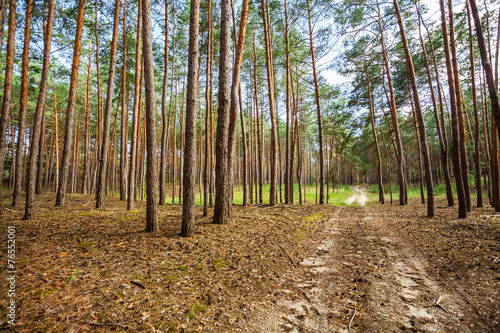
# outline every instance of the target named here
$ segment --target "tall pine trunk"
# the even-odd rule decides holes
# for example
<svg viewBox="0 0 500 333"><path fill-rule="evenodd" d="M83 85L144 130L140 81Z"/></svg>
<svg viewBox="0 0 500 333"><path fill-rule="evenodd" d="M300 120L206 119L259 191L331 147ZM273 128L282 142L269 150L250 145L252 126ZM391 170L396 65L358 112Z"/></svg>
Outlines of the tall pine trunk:
<svg viewBox="0 0 500 333"><path fill-rule="evenodd" d="M120 200L124 201L127 200L127 162L128 134L128 106L126 88L126 84L127 68L126 64L127 58L127 27L126 20L127 12L126 10L127 0L124 0L123 9L123 43L122 47L123 51L122 74L121 91L122 89L121 104L121 110L120 143L120 164L119 168L120 178Z"/></svg>
<svg viewBox="0 0 500 333"><path fill-rule="evenodd" d="M448 79L450 107L452 122L451 122L453 146L452 157L453 167L455 176L457 192L459 204L459 218L465 218L467 215L467 204L463 184L461 169L460 149L459 147L460 143L457 112L455 88L454 81L448 36L444 0L440 0L442 32Z"/></svg>
<svg viewBox="0 0 500 333"><path fill-rule="evenodd" d="M132 112L132 126L129 167L128 171L129 173L128 180L127 203L127 209L130 210L134 209L136 197L136 179L138 135L138 125L139 121L138 116L140 105L140 97L142 93L142 74L141 47L142 24L141 20L142 16L142 1L138 1L137 30L135 57L135 71L134 94L134 100Z"/></svg>
<svg viewBox="0 0 500 333"><path fill-rule="evenodd" d="M17 205L21 195L22 189L22 170L23 148L23 142L25 134L26 124L26 119L28 99L28 73L29 53L29 49L31 34L31 20L33 5L33 0L26 0L26 6L25 26L24 33L24 43L22 56L21 75L21 88L20 95L19 114L18 131L15 160L15 173L14 188L12 204L13 206ZM4 38L1 35L0 38Z"/></svg>
<svg viewBox="0 0 500 333"><path fill-rule="evenodd" d="M198 88L198 75L199 65L198 60L199 20L199 0L191 0L190 5L190 16L189 39L187 85L186 108L185 131L184 135L185 139L184 160L183 191L183 207L181 236L186 237L192 236L194 232L195 222L195 189L196 167L196 115Z"/></svg>
<svg viewBox="0 0 500 333"><path fill-rule="evenodd" d="M69 165L71 154L71 150L73 142L73 127L76 96L76 88L78 76L80 59L81 41L82 37L85 9L85 4L86 0L79 0L77 24L75 38L75 42L69 92L68 101L68 105L66 111L66 123L62 161L60 168L59 177L57 196L55 205L59 206L64 204L66 195L68 178L69 178Z"/></svg>
<svg viewBox="0 0 500 333"><path fill-rule="evenodd" d="M111 44L110 63L108 77L108 81L103 127L102 129L103 135L99 165L99 171L98 184L96 194L96 208L102 208L106 189L107 174L108 162L109 136L113 97L116 62L116 55L118 40L119 12L120 14L120 0L116 0L114 11L114 20L112 38Z"/></svg>
<svg viewBox="0 0 500 333"><path fill-rule="evenodd" d="M168 130L167 123L166 105L168 76L168 54L169 16L169 6L168 1L165 1L165 37L164 60L164 70L162 94L161 108L162 122L161 144L160 163L159 196L159 204L162 205L165 203L166 199L167 158L167 128Z"/></svg>
<svg viewBox="0 0 500 333"><path fill-rule="evenodd" d="M480 148L480 133L479 116L477 96L476 95L477 93L475 77L475 68L474 51L473 40L472 27L469 4L466 2L468 20L469 42L470 74L471 79L472 97L473 101L475 130L474 135L474 145L475 153L474 157L476 182L477 200L477 207L483 207L483 198L481 180Z"/></svg>
<svg viewBox="0 0 500 333"><path fill-rule="evenodd" d="M272 66L273 60L273 52L270 37L270 24L268 16L267 6L264 0L261 1L262 8L264 32L264 36L266 55L266 59L267 79L268 87L269 109L271 125L270 166L270 195L269 204L272 206L276 205L277 201L277 194L276 190L277 180L277 133L275 113L275 107L274 78Z"/></svg>
<svg viewBox="0 0 500 333"><path fill-rule="evenodd" d="M319 181L320 191L319 204L325 204L324 177L324 156L323 133L322 120L319 87L316 66L315 51L313 41L313 32L311 20L311 13L309 0L307 1L308 11L308 15L309 37L311 57L312 62L313 74L315 89L315 93L317 113L318 131L319 155L319 164L320 168L319 175Z"/></svg>
<svg viewBox="0 0 500 333"><path fill-rule="evenodd" d="M33 217L35 213L35 175L36 161L38 149L40 132L40 122L42 118L42 114L45 110L47 85L49 71L50 55L54 10L55 5L53 0L49 0L48 3L49 6L46 27L44 34L43 66L42 69L39 92L35 114L32 138L30 149L28 168L26 197L25 212L24 219L29 219ZM84 4L80 3L82 11L82 22L83 20L83 12ZM56 108L53 112L57 112ZM57 128L57 121L55 125Z"/></svg>
<svg viewBox="0 0 500 333"><path fill-rule="evenodd" d="M9 119L9 114L11 110L11 102L12 80L15 46L15 32L16 24L15 20L16 14L16 0L10 0L9 5L9 25L8 32L7 53L5 67L4 89L2 107L0 119L0 199L1 197L1 190L3 186L3 173L6 150L6 138ZM1 199L0 201L0 215L3 212Z"/></svg>
<svg viewBox="0 0 500 333"><path fill-rule="evenodd" d="M238 113L238 101L240 96L238 94L240 87L241 68L242 64L247 22L249 0L244 0L242 7L239 32L235 53L235 56L232 75L231 96L229 121L228 136L228 178L228 185L225 198L227 209L226 213L227 215L226 219L231 216L234 178L234 174L233 172L235 155L237 121ZM246 196L244 199L244 205L246 205ZM242 132L244 128L242 122Z"/></svg>
<svg viewBox="0 0 500 333"><path fill-rule="evenodd" d="M158 232L158 189L157 155L156 124L156 111L154 77L154 68L152 47L151 6L150 0L142 0L142 20L144 74L145 88L145 96L146 108L145 115L147 155L147 196L146 219L146 232Z"/></svg>
<svg viewBox="0 0 500 333"><path fill-rule="evenodd" d="M415 113L419 127L418 127L420 134L419 140L425 172L425 177L427 188L427 213L429 217L434 217L434 193L430 155L427 143L426 130L422 108L421 107L419 94L413 62L409 47L399 6L398 1L394 0L394 5L400 29L401 37L406 58L406 61L410 77L413 94Z"/></svg>
<svg viewBox="0 0 500 333"><path fill-rule="evenodd" d="M219 80L218 111L216 149L215 189L215 201L213 222L217 224L222 224L227 222L227 207L225 198L229 184L229 172L227 163L228 145L228 127L230 107L230 25L230 0L221 0L221 11L220 46L219 69Z"/></svg>

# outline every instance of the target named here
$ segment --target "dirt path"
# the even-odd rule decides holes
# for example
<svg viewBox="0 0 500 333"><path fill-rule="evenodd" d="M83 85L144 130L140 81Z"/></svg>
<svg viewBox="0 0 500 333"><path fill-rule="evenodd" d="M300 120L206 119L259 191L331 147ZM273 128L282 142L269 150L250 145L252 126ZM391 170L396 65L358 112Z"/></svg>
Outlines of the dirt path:
<svg viewBox="0 0 500 333"><path fill-rule="evenodd" d="M277 301L273 309L261 312L259 319L260 323L259 327L249 327L248 331L283 332L399 332L405 330L420 332L471 332L462 322L466 310L466 303L462 296L447 289L429 274L433 266L420 256L411 239L401 234L394 225L377 211L379 207L372 205L364 207L335 207L327 220L314 254L300 262L300 268L293 278L293 287L287 294L300 297L283 297ZM355 194L357 198L364 194L362 190L357 188Z"/></svg>

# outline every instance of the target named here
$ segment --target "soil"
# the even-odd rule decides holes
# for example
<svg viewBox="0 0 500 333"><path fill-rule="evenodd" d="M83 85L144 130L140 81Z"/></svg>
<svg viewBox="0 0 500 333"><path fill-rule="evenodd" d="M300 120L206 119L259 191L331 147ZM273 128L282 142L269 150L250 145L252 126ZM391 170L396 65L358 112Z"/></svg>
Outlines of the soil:
<svg viewBox="0 0 500 333"><path fill-rule="evenodd" d="M17 326L7 328L4 314L0 320L0 327L17 332L106 332L111 331L148 332L483 332L498 332L500 325L500 216L491 208L474 208L467 219L456 219L457 207L446 207L446 200L437 199L436 218L425 217L426 206L414 199L406 206L369 203L365 206L292 206L288 205L235 207L229 225L213 225L209 217L202 217L202 207L197 207L197 232L193 238L179 238L182 206L168 205L160 207L160 233L156 235L145 233L145 203L139 202L135 211L126 211L125 203L113 198L106 198L106 209L94 209L94 197L89 195L69 195L66 206L54 208L54 194L39 195L36 220L22 221L23 207L8 207L0 219L2 252L6 254L7 226L16 225L17 276L16 305ZM7 313L6 255L2 255L0 265L0 313Z"/></svg>

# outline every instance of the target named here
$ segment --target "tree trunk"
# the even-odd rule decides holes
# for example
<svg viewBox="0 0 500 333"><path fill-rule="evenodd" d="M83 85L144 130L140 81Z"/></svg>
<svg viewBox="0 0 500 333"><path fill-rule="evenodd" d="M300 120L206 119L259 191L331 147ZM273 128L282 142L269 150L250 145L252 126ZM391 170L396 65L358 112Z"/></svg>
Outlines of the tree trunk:
<svg viewBox="0 0 500 333"><path fill-rule="evenodd" d="M449 170L449 164L448 147L446 133L444 125L444 116L441 90L439 88L440 84L439 79L439 73L434 52L432 40L429 32L420 14L420 12L417 5L417 12L419 16L419 35L423 51L429 87L431 94L431 98L433 105L435 121L440 145L442 166L446 189L447 194L448 206L453 206L454 204L453 193L451 185L451 180ZM438 87L439 105L441 113L441 120L439 117L438 112L438 108L436 100L432 78L432 74L424 42L421 34L420 21L421 21L427 31L433 59L436 76L436 82Z"/></svg>
<svg viewBox="0 0 500 333"><path fill-rule="evenodd" d="M106 189L107 172L108 162L109 138L110 124L112 109L113 96L116 61L116 54L118 39L119 13L120 13L120 0L115 0L114 19L111 46L110 61L105 109L104 114L104 121L102 130L103 136L99 165L99 171L98 184L96 194L96 208L102 208Z"/></svg>
<svg viewBox="0 0 500 333"><path fill-rule="evenodd" d="M230 0L221 0L221 6L220 51L219 70L218 118L217 123L216 153L215 194L215 201L213 223L222 224L227 222L227 208L226 203L227 187L230 186L229 179L228 159L228 126L230 107L230 34Z"/></svg>
<svg viewBox="0 0 500 333"><path fill-rule="evenodd" d="M264 35L266 55L266 64L268 88L269 108L271 125L270 166L270 200L269 204L272 206L276 205L277 198L276 197L277 193L276 189L277 177L277 132L275 115L274 92L274 80L272 67L273 57L273 51L271 45L269 34L270 34L269 19L267 15L267 7L264 0L261 1L262 8L264 31Z"/></svg>
<svg viewBox="0 0 500 333"><path fill-rule="evenodd" d="M128 106L126 90L126 81L127 69L126 65L127 57L127 30L126 19L127 13L126 8L127 4L126 0L124 0L123 9L123 44L122 81L121 111L120 142L120 165L119 169L120 175L120 200L124 201L127 200L127 164L128 132Z"/></svg>
<svg viewBox="0 0 500 333"><path fill-rule="evenodd" d="M448 1L449 13L449 23L450 27L449 40L452 59L453 74L455 83L456 105L459 129L460 147L459 145L461 164L461 173L463 181L464 192L466 199L467 211L471 211L471 200L469 178L469 171L466 144L466 139L464 115L464 110L462 102L462 96L460 86L460 82L456 48L455 33L453 10L453 5L451 0Z"/></svg>
<svg viewBox="0 0 500 333"><path fill-rule="evenodd" d="M289 204L291 195L291 187L294 184L290 182L291 177L291 164L290 157L291 153L290 148L290 67L289 34L289 26L288 13L287 0L285 0L284 3L285 19L285 23L284 27L285 31L285 54L286 58L285 63L286 87L286 117L285 152L285 171L284 175L285 179L284 181L285 189L285 204Z"/></svg>
<svg viewBox="0 0 500 333"><path fill-rule="evenodd" d="M161 144L160 163L159 196L159 205L163 205L166 200L166 187L167 165L167 149L168 151L167 142L167 123L166 104L168 80L168 45L169 23L169 6L168 1L165 1L165 38L164 61L164 74L163 79L162 98L161 105L162 125Z"/></svg>
<svg viewBox="0 0 500 333"><path fill-rule="evenodd" d="M30 146L30 150L28 167L26 199L24 220L31 219L35 213L35 175L36 161L38 149L40 132L40 124L42 117L42 113L45 111L47 84L49 71L51 43L54 12L54 0L49 0L48 2L49 6L46 26L44 30L44 40L43 63L38 97L34 120L32 139ZM82 11L82 22L83 20L83 13L84 3L80 3L79 12ZM57 109L55 108L55 112L57 113ZM55 125L57 128L57 121Z"/></svg>
<svg viewBox="0 0 500 333"><path fill-rule="evenodd" d="M372 129L374 137L375 147L377 156L378 166L378 172L377 177L378 175L379 195L379 202L383 204L385 203L384 197L383 176L381 154L377 136L376 131L375 117L372 99L371 92L370 82L370 78L367 65L365 59L365 69L368 94L369 105L371 120Z"/></svg>
<svg viewBox="0 0 500 333"><path fill-rule="evenodd" d="M142 24L141 20L142 16L142 1L138 1L137 29L135 59L135 72L134 95L134 101L132 113L133 120L132 121L132 127L129 168L127 199L127 210L131 210L134 209L136 197L136 162L137 158L138 122L139 124L138 114L140 106L140 97L142 93L142 66L141 47L140 49L142 32L141 30Z"/></svg>
<svg viewBox="0 0 500 333"><path fill-rule="evenodd" d="M7 8L9 5L9 0L0 0L0 37L1 35L0 42L0 55L3 51L4 31L5 24L5 20Z"/></svg>
<svg viewBox="0 0 500 333"><path fill-rule="evenodd" d="M76 88L79 68L80 58L81 41L83 28L85 9L85 0L79 0L77 25L76 30L74 52L68 100L68 104L66 112L66 123L62 161L60 169L59 180L56 202L55 205L59 206L64 204L66 195L69 172L69 165L71 154L71 150L73 142L73 127L75 106L76 94L77 93Z"/></svg>
<svg viewBox="0 0 500 333"><path fill-rule="evenodd" d="M199 65L198 60L199 18L199 0L191 0L190 5L189 49L188 54L187 94L186 99L185 138L184 159L183 192L183 207L181 237L189 237L194 234L195 220L195 189L196 167L196 113L198 89L198 75Z"/></svg>
<svg viewBox="0 0 500 333"><path fill-rule="evenodd" d="M475 76L475 67L474 52L473 39L472 28L469 4L466 3L468 19L469 37L469 52L471 71L471 79L472 95L474 112L475 130L474 137L474 141L475 155L474 155L476 183L477 199L477 207L483 207L483 198L481 182L481 175L480 152L480 136L479 113L478 109L476 85Z"/></svg>
<svg viewBox="0 0 500 333"><path fill-rule="evenodd" d="M28 73L29 53L29 49L31 34L31 20L33 5L33 0L26 0L26 6L25 26L24 33L24 43L22 56L21 77L21 88L20 95L19 114L18 131L15 161L15 171L16 169L14 184L14 188L12 206L16 206L18 204L22 190L22 172L23 146L23 142L25 134L26 124L26 118L28 98ZM3 38L3 34L0 38Z"/></svg>
<svg viewBox="0 0 500 333"><path fill-rule="evenodd" d="M243 0L240 22L239 33L235 53L235 57L233 66L231 92L231 97L229 115L228 140L228 158L227 162L228 174L228 182L229 186L226 189L226 194L224 198L226 209L225 213L226 215L224 223L226 223L228 218L231 216L234 179L233 173L235 154L237 121L238 115L238 105L240 86L241 68L242 64L245 41L248 11L249 0ZM243 205L246 205L246 196L244 199ZM244 133L243 121L242 123L242 133ZM245 140L244 135L242 140Z"/></svg>
<svg viewBox="0 0 500 333"><path fill-rule="evenodd" d="M321 106L320 99L319 86L316 68L316 64L315 53L313 42L313 33L311 20L310 5L309 0L307 1L308 13L309 38L313 72L314 81L315 89L315 93L317 112L318 130L319 152L319 163L320 167L319 176L320 193L319 204L325 204L324 181L324 156L323 133L322 123Z"/></svg>
<svg viewBox="0 0 500 333"><path fill-rule="evenodd" d="M11 101L12 79L13 67L15 48L15 31L16 1L14 0L10 0L9 7L9 22L8 35L7 54L5 68L4 90L2 108L2 112L0 118L0 199L1 197L1 189L3 185L3 171L6 152L6 137L9 118L9 113L11 109ZM0 201L0 216L3 212L1 200Z"/></svg>
<svg viewBox="0 0 500 333"><path fill-rule="evenodd" d="M463 180L461 170L460 149L459 147L460 143L458 123L457 106L453 73L448 38L444 0L440 0L442 28L443 39L446 62L450 100L450 106L452 122L451 122L453 146L452 156L453 166L455 176L457 192L459 204L459 218L465 218L467 215L467 204L463 184Z"/></svg>
<svg viewBox="0 0 500 333"><path fill-rule="evenodd" d="M142 0L143 11L142 12L143 56L144 64L145 96L146 108L145 117L147 149L147 197L146 220L146 232L158 232L158 189L157 155L156 130L156 114L154 76L154 68L152 48L151 8L150 0Z"/></svg>
<svg viewBox="0 0 500 333"><path fill-rule="evenodd" d="M45 146L46 114L46 105L45 103L42 113L41 128L39 144L38 162L37 169L37 178L35 190L35 194L41 194L43 191L43 169L45 158L45 151L46 147Z"/></svg>
<svg viewBox="0 0 500 333"><path fill-rule="evenodd" d="M406 199L406 193L404 189L405 180L403 151L399 127L396 110L395 97L389 61L385 43L385 40L383 32L384 31L381 20L381 17L379 17L378 22L379 28L381 35L381 42L383 61L384 59L385 70L389 86L390 98L388 101L390 109L391 115L395 136L395 140L397 149L398 169L398 178L400 197L399 199L400 205L405 205ZM378 7L378 0L377 5Z"/></svg>

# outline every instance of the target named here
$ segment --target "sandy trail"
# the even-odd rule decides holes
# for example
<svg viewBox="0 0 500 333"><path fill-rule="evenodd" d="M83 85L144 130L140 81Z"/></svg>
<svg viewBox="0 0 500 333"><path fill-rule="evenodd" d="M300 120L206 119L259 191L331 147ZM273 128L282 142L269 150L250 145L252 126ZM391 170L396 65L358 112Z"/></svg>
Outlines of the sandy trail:
<svg viewBox="0 0 500 333"><path fill-rule="evenodd" d="M354 192L344 203L348 206L352 204L352 203L356 201L357 205L360 206L364 206L368 199L366 195L366 189L360 186L352 186L350 187L353 192Z"/></svg>
<svg viewBox="0 0 500 333"><path fill-rule="evenodd" d="M377 212L376 206L366 206L361 208L335 207L323 226L323 232L317 235L316 251L305 256L299 264L295 274L291 278L293 287L286 292L288 296L277 300L273 309L261 314L258 326L245 328L250 332L398 332L407 330L422 332L471 332L461 321L466 310L465 300L460 295L444 287L430 273L433 265L420 255L411 241L402 235ZM355 201L361 206L367 201L364 189L357 187L353 187L354 194L351 203Z"/></svg>

